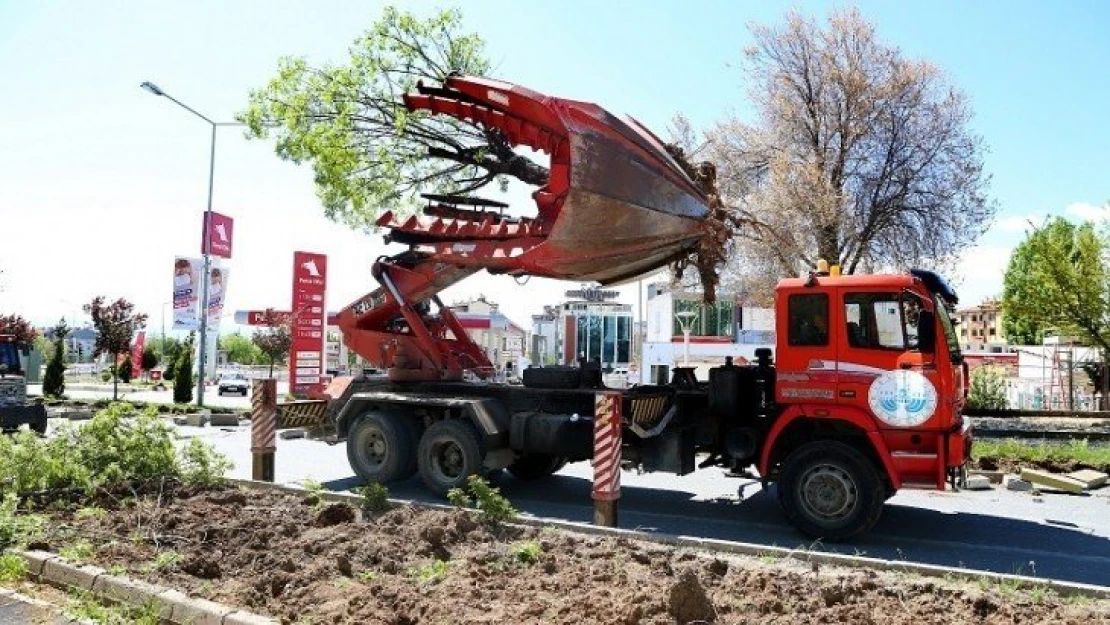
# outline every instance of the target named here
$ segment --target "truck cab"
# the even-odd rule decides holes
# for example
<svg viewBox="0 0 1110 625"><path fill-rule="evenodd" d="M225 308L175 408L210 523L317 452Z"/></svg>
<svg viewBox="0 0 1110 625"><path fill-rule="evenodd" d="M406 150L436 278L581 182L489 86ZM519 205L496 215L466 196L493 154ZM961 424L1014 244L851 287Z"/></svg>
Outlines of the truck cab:
<svg viewBox="0 0 1110 625"><path fill-rule="evenodd" d="M947 481L959 477L970 452L971 429L960 414L967 397L967 371L948 310L958 301L952 289L937 274L919 269L903 275L839 276L835 271L779 282L775 297L777 335L775 399L779 412L768 434L759 467L761 474L780 480L780 498L788 515L807 517L818 525L823 517L832 528L845 510L875 496L867 491L876 475L887 498L900 488L944 489ZM801 447L823 448L800 467L795 466Z"/></svg>
<svg viewBox="0 0 1110 625"><path fill-rule="evenodd" d="M0 432L10 432L25 424L38 433L46 433L47 417L44 406L40 404L27 404L27 387L20 353L26 354L27 346L16 343L11 335L0 335Z"/></svg>

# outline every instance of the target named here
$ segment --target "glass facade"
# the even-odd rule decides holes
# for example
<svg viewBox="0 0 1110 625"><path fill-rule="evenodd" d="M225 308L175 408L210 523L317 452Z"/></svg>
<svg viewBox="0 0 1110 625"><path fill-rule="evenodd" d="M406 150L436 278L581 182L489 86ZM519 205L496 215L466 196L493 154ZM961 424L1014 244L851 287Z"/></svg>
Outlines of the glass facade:
<svg viewBox="0 0 1110 625"><path fill-rule="evenodd" d="M696 314L691 323L691 336L719 337L734 338L735 332L737 311L735 302L719 301L711 305L706 304L699 300L687 300L675 299L674 304L674 313L687 312L692 312ZM677 316L673 319L672 336L683 336L682 325Z"/></svg>
<svg viewBox="0 0 1110 625"><path fill-rule="evenodd" d="M624 365L630 362L632 334L632 320L628 314L614 314L610 312L594 312L587 310L575 310L576 320L576 355L591 360L599 360L603 366Z"/></svg>

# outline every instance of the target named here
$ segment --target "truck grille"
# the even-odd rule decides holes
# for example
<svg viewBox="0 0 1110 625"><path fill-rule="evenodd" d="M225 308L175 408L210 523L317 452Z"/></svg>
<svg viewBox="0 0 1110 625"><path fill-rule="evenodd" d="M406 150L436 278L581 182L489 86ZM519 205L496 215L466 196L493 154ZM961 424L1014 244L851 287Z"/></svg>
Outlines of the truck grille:
<svg viewBox="0 0 1110 625"><path fill-rule="evenodd" d="M20 377L5 377L0 379L0 405L9 406L21 406L25 404L26 400L25 380Z"/></svg>
<svg viewBox="0 0 1110 625"><path fill-rule="evenodd" d="M634 396L629 398L628 417L633 424L644 430L650 430L658 425L665 416L670 398L670 394L654 394L652 395Z"/></svg>

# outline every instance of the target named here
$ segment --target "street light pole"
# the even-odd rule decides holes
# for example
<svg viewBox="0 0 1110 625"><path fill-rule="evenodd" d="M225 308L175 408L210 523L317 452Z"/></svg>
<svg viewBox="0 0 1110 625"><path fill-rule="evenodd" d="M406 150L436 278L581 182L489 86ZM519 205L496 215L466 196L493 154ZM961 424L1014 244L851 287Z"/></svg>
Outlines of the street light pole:
<svg viewBox="0 0 1110 625"><path fill-rule="evenodd" d="M198 407L203 407L206 369L209 283L211 268L209 239L207 232L203 238L203 253L204 265L202 285L200 324L200 337L198 362L197 403ZM214 176L214 166L217 126L244 126L245 124L234 122L216 122L174 98L152 83L148 81L141 84L141 88L157 96L166 98L208 123L211 127L210 158L207 203L204 218L205 230L210 226L211 222Z"/></svg>
<svg viewBox="0 0 1110 625"><path fill-rule="evenodd" d="M684 360L683 367L689 367L689 361L690 336L692 323L697 313L690 311L677 312L674 317L678 318L684 335Z"/></svg>

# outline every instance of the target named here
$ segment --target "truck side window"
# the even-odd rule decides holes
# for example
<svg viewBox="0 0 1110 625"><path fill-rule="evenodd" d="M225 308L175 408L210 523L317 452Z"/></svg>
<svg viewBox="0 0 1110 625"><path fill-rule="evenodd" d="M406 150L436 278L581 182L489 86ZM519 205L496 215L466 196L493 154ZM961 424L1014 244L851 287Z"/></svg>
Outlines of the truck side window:
<svg viewBox="0 0 1110 625"><path fill-rule="evenodd" d="M906 338L901 303L898 293L849 293L844 296L845 308L846 335L850 346L857 348L872 349L906 350Z"/></svg>
<svg viewBox="0 0 1110 625"><path fill-rule="evenodd" d="M789 332L788 343L792 346L823 346L828 344L828 336L829 304L827 294L797 294L789 296L788 303Z"/></svg>

